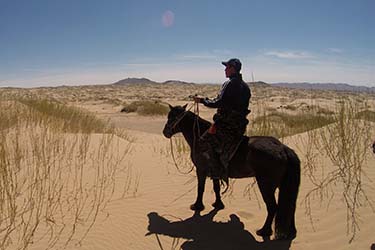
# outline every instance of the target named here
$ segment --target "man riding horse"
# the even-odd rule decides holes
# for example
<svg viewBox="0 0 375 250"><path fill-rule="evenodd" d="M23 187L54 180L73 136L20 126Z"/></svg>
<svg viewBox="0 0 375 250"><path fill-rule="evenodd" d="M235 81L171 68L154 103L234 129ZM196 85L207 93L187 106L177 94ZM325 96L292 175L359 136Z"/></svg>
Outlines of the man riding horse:
<svg viewBox="0 0 375 250"><path fill-rule="evenodd" d="M250 112L248 108L251 95L250 87L244 82L240 73L242 64L239 59L234 58L221 63L225 66L225 76L230 79L223 83L221 90L216 98L212 99L207 98L194 97L195 102L201 103L210 108L217 108L217 111L213 118L214 122L208 131L201 137L201 149L205 158L206 158L211 178L216 179L221 179L228 185L228 166L231 159L238 147L242 139L245 132L248 121L246 117Z"/></svg>

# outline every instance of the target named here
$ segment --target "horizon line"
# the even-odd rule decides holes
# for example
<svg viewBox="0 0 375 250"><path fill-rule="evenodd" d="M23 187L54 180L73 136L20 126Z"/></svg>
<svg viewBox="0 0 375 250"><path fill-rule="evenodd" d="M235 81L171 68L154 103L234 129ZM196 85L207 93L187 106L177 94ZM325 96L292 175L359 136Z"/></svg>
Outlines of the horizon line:
<svg viewBox="0 0 375 250"><path fill-rule="evenodd" d="M190 81L175 79L168 79L164 81L156 81L146 77L127 77L122 79L121 79L111 83L89 83L67 84L68 83L62 84L58 83L49 85L41 83L36 85L32 84L30 85L27 83L22 84L12 83L13 86L9 85L2 85L5 83L0 83L0 88L21 88L25 89L40 88L68 87L91 86L114 85L119 82L125 80L144 80L159 84L162 84L168 82L181 82L189 84L223 84L220 82L198 82ZM311 84L309 85L318 84L344 85L347 85L352 87L363 88L375 88L375 83L374 85L368 84L369 85L364 84L354 85L352 83L344 82L319 82L299 81L291 82L285 81L269 82L261 80L256 81L244 81L247 83L257 83L262 82L262 83L274 85L275 84ZM132 84L130 81L128 84ZM30 86L22 86L24 85L28 85ZM141 82L138 83L142 84Z"/></svg>

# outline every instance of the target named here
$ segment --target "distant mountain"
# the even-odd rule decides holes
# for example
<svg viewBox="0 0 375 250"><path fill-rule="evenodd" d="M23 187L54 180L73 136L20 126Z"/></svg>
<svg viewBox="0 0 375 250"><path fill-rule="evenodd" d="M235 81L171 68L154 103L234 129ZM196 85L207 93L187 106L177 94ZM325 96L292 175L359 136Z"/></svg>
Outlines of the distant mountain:
<svg viewBox="0 0 375 250"><path fill-rule="evenodd" d="M168 80L164 82L156 82L152 80L145 78L125 78L127 79L123 79L112 84L116 85L120 85L135 84L184 84L191 85L195 83L184 82L186 81L174 80Z"/></svg>
<svg viewBox="0 0 375 250"><path fill-rule="evenodd" d="M154 84L158 82L155 82L146 78L128 78L121 80L112 84L117 85L135 84Z"/></svg>
<svg viewBox="0 0 375 250"><path fill-rule="evenodd" d="M181 84L192 85L195 83L184 82L186 81L174 80L168 80L162 83L165 84Z"/></svg>
<svg viewBox="0 0 375 250"><path fill-rule="evenodd" d="M267 83L262 81L257 81L255 82L246 82L250 85L260 87L266 87L271 85Z"/></svg>
<svg viewBox="0 0 375 250"><path fill-rule="evenodd" d="M359 86L355 86L344 83L310 83L306 82L296 83L287 83L283 82L279 83L268 83L261 81L255 82L248 82L249 85L260 87L274 86L301 89L312 90L310 89L319 90L328 90L341 91L356 92L360 92L375 93L375 87ZM192 85L196 83L187 82L179 80L169 80L162 82L158 82L145 78L126 78L113 83L113 85L141 84L181 84Z"/></svg>
<svg viewBox="0 0 375 250"><path fill-rule="evenodd" d="M375 93L375 87L359 86L355 86L344 83L308 83L305 82L301 83L274 83L270 85L275 86L292 88L301 89L311 90L312 89L321 90L330 90L341 91L358 92L362 92Z"/></svg>

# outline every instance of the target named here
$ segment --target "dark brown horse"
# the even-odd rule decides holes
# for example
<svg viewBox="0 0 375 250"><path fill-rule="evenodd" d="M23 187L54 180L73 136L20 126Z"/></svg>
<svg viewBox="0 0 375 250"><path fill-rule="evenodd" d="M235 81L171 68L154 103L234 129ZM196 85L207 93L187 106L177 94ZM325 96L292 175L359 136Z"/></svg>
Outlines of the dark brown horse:
<svg viewBox="0 0 375 250"><path fill-rule="evenodd" d="M267 208L268 213L263 227L257 231L258 235L265 237L272 235L272 223L275 216L275 239L292 239L296 237L295 217L296 203L300 181L300 160L294 151L273 137L261 136L244 137L244 138L236 153L233 157L229 165L229 178L240 178L255 177L262 196ZM168 114L168 120L164 128L163 133L165 137L170 138L175 134L181 132L189 145L191 150L191 158L195 166L198 180L198 195L195 203L191 205L191 209L195 211L200 211L204 209L203 201L202 200L204 191L205 181L208 175L206 158L201 155L199 148L199 137L210 127L211 123L203 119L191 112L186 110L187 105L183 106L170 107L170 111ZM213 178L213 187L215 192L216 200L212 205L217 209L223 209L224 205L221 199L219 180ZM276 188L279 188L279 194L278 201L276 204L275 193Z"/></svg>

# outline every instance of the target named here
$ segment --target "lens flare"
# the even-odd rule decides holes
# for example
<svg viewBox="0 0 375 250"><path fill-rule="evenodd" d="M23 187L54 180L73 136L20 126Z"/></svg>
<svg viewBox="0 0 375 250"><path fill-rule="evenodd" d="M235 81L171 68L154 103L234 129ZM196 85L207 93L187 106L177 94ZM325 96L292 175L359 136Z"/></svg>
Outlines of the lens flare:
<svg viewBox="0 0 375 250"><path fill-rule="evenodd" d="M164 12L162 16L162 23L164 27L171 27L174 23L174 13L172 11L168 10Z"/></svg>

